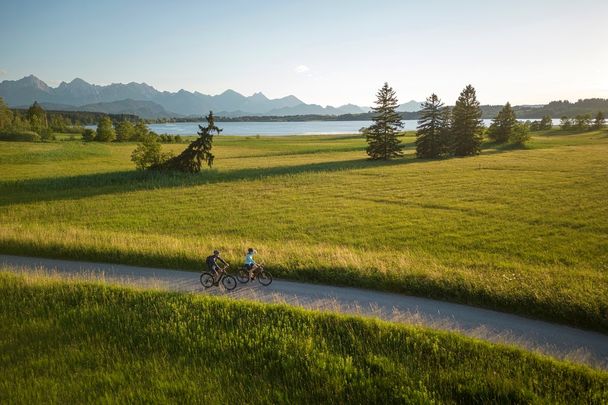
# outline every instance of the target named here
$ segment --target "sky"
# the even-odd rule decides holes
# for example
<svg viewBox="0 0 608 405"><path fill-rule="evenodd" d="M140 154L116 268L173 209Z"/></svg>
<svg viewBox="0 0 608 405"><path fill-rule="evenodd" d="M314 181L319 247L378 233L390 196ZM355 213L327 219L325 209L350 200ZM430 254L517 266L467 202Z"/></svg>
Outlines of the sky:
<svg viewBox="0 0 608 405"><path fill-rule="evenodd" d="M537 104L559 99L608 98L607 0L445 1L290 0L278 1L60 1L0 0L0 80L15 80L32 73L53 87L77 77L96 84L144 82L160 90L175 91L182 89L216 95L230 88L248 96L260 91L272 99L292 94L308 103L337 106L348 103L370 106L379 87L388 81L403 102L413 99L421 101L434 92L451 105L465 85L472 83L482 104Z"/></svg>

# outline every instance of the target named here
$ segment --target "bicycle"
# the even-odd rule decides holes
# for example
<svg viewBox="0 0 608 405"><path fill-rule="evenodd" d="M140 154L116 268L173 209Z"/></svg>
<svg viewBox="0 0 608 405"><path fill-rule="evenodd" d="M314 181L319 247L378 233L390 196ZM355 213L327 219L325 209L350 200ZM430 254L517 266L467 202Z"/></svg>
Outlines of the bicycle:
<svg viewBox="0 0 608 405"><path fill-rule="evenodd" d="M237 283L235 277L227 273L226 270L230 265L227 265L223 267L218 267L218 271L219 275L216 282L216 278L212 272L208 271L202 273L200 277L200 281L203 287L207 288L211 288L213 286L219 286L220 281L226 290L231 291L236 287Z"/></svg>
<svg viewBox="0 0 608 405"><path fill-rule="evenodd" d="M273 279L271 273L264 269L264 263L258 263L256 268L252 270L247 270L249 269L243 267L239 269L237 275L237 279L242 283L246 283L256 278L261 285L266 286L270 285Z"/></svg>

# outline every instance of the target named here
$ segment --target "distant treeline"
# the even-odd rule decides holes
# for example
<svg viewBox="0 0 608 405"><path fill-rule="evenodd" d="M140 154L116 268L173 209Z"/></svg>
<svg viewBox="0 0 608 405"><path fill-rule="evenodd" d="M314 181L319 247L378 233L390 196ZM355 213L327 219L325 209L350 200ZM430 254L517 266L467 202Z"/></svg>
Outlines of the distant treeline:
<svg viewBox="0 0 608 405"><path fill-rule="evenodd" d="M594 98L592 99L582 99L572 103L566 100L562 101L553 101L543 106L514 106L513 110L520 119L540 119L546 116L575 118L577 115L594 114L600 111L608 116L608 99ZM229 117L221 116L217 117L216 122L290 122L313 121L368 121L372 119L374 113L369 113L334 115L319 115L315 114L283 116L251 116ZM154 120L147 120L148 123L189 122L199 122L204 121L204 116L196 117L165 118ZM501 110L503 105L481 105L481 110L483 119L493 119ZM399 112L401 118L405 120L418 120L421 112Z"/></svg>
<svg viewBox="0 0 608 405"><path fill-rule="evenodd" d="M86 126L87 125L96 125L102 117L109 117L114 122L128 121L134 123L141 121L141 120L138 116L131 114L109 114L101 112L73 111L47 110L46 113L49 120L53 120L55 117L68 121L70 125ZM11 108L12 111L17 114L27 114L28 109Z"/></svg>

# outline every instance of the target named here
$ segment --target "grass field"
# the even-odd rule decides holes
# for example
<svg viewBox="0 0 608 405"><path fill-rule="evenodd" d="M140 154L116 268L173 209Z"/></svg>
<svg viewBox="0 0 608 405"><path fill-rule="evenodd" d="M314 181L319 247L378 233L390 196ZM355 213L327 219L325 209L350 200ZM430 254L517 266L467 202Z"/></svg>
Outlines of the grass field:
<svg viewBox="0 0 608 405"><path fill-rule="evenodd" d="M509 347L489 344L452 334L358 318L300 310L288 306L259 304L193 295L113 287L99 283L60 280L38 276L18 276L0 270L0 388L0 403L123 403L127 402L228 403L404 403L605 403L608 399L608 373L557 361Z"/></svg>
<svg viewBox="0 0 608 405"><path fill-rule="evenodd" d="M84 144L76 142L0 143L0 252L7 253L192 269L201 268L203 257L216 247L232 262L239 262L246 248L253 245L275 276L389 290L491 307L608 332L608 131L566 135L556 131L535 136L526 149L496 148L488 144L479 157L426 161L413 158L413 136L403 138L408 147L406 158L386 163L365 160L364 141L357 136L255 138L217 137L215 168L196 176L136 172L129 158L134 144ZM181 150L185 145L163 145L163 149Z"/></svg>

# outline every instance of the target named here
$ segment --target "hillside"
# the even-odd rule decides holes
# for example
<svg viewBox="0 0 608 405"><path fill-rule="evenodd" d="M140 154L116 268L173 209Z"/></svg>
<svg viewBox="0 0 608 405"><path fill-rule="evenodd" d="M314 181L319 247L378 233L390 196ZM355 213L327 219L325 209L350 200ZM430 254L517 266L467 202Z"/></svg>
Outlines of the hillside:
<svg viewBox="0 0 608 405"><path fill-rule="evenodd" d="M401 403L409 401L429 403L599 403L608 401L608 374L503 346L488 344L451 334L358 318L300 310L280 305L266 305L184 294L113 287L100 283L66 281L4 273L0 270L0 343L3 348L0 372L0 398L6 403L60 403L129 402L158 403Z"/></svg>

